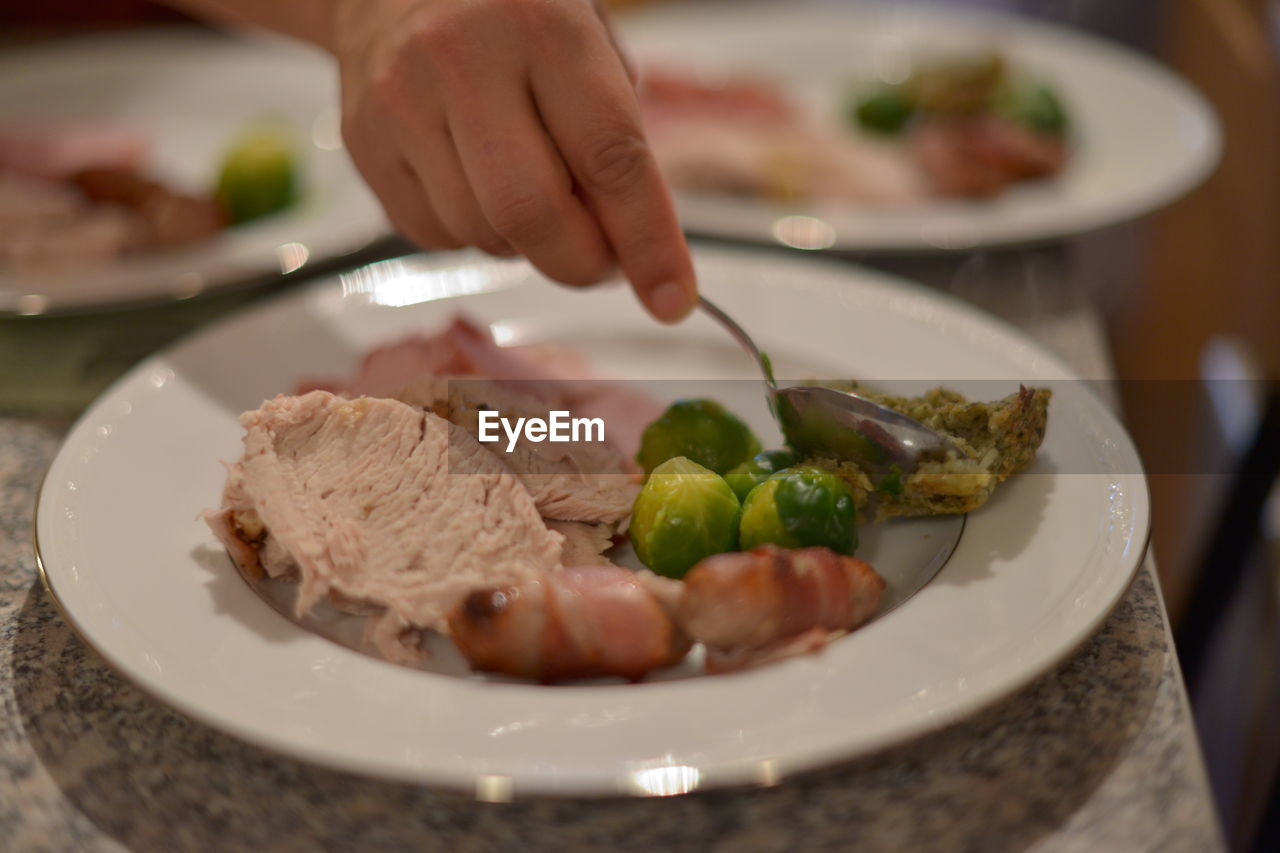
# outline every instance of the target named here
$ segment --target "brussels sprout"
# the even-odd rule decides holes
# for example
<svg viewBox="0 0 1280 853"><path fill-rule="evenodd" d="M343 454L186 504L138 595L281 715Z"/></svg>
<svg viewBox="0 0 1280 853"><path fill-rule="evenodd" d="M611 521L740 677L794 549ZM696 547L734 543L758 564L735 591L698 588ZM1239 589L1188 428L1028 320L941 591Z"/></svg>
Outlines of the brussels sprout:
<svg viewBox="0 0 1280 853"><path fill-rule="evenodd" d="M634 502L630 525L630 535L637 555L642 562L659 574L679 578L704 557L736 548L741 505L726 482L716 473L684 457L677 457L663 463L654 469Z"/></svg>
<svg viewBox="0 0 1280 853"><path fill-rule="evenodd" d="M771 476L749 494L743 508L740 527L741 546L745 551L768 542L786 548L823 546L842 554L853 554L858 543L853 492L845 482L831 472L810 466L785 469Z"/></svg>
<svg viewBox="0 0 1280 853"><path fill-rule="evenodd" d="M719 474L723 474L760 451L761 444L746 424L718 403L702 398L676 401L661 416L645 428L637 461L647 474L662 463L677 456L683 456Z"/></svg>
<svg viewBox="0 0 1280 853"><path fill-rule="evenodd" d="M723 476L741 502L745 501L749 493L758 485L764 482L769 476L793 465L798 461L794 453L790 450L782 449L761 452L732 469Z"/></svg>
<svg viewBox="0 0 1280 853"><path fill-rule="evenodd" d="M996 111L1009 119L1041 133L1058 136L1066 133L1068 122L1066 111L1054 90L1046 84L1021 81L1005 88L997 97Z"/></svg>
<svg viewBox="0 0 1280 853"><path fill-rule="evenodd" d="M886 88L864 98L857 102L854 106L852 118L864 129L883 134L897 134L902 130L914 112L914 108L903 92L897 88Z"/></svg>
<svg viewBox="0 0 1280 853"><path fill-rule="evenodd" d="M226 209L232 222L237 224L274 213L291 205L296 201L296 173L292 143L286 131L273 125L258 125L250 128L240 135L229 149L223 161L215 195Z"/></svg>

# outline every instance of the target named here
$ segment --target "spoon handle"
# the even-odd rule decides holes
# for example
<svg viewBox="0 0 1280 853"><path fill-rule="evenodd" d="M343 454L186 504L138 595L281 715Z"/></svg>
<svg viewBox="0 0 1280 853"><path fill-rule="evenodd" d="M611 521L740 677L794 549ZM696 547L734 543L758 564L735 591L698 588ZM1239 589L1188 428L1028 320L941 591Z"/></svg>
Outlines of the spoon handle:
<svg viewBox="0 0 1280 853"><path fill-rule="evenodd" d="M730 334L756 361L770 389L776 391L777 386L770 368L762 354L750 336L731 318L717 306L704 296L699 294L699 304L702 309L724 327Z"/></svg>

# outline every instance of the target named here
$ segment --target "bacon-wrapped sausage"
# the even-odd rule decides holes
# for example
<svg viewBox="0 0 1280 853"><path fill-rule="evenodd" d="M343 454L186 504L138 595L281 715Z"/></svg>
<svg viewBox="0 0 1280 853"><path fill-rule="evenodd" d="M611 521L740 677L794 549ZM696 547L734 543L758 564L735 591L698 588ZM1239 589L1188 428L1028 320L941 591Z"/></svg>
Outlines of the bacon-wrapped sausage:
<svg viewBox="0 0 1280 853"><path fill-rule="evenodd" d="M885 582L866 562L819 547L790 550L767 545L746 552L719 554L700 561L685 577L685 589L676 611L677 623L691 639L707 646L707 670L723 671L820 648L832 632L850 630L867 621L878 609Z"/></svg>
<svg viewBox="0 0 1280 853"><path fill-rule="evenodd" d="M551 682L587 677L612 675L637 680L652 670L675 663L687 653L690 644L640 574L613 566L588 566L547 573L513 587L477 590L467 595L449 614L448 625L455 643L474 669Z"/></svg>

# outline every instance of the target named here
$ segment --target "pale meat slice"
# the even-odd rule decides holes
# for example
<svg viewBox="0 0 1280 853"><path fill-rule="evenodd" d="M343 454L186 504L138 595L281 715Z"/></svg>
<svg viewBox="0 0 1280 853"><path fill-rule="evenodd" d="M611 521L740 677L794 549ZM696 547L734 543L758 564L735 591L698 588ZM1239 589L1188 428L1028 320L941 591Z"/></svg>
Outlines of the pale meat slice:
<svg viewBox="0 0 1280 853"><path fill-rule="evenodd" d="M224 545L233 560L241 570L251 578L261 578L265 572L260 552L265 533L252 502L243 489L243 466L238 462L227 465L227 479L224 486L220 509L203 512L202 517L215 535Z"/></svg>
<svg viewBox="0 0 1280 853"><path fill-rule="evenodd" d="M483 444L509 467L529 491L540 514L547 519L616 525L628 516L641 486L628 471L628 460L608 443L582 440L565 442L533 441L521 436L512 445L502 428L497 429L498 441ZM479 438L479 412L491 409L514 424L517 418L548 418L551 411L570 404L551 404L487 380L446 380L424 376L400 390L395 399L442 415ZM579 418L579 409L562 409Z"/></svg>
<svg viewBox="0 0 1280 853"><path fill-rule="evenodd" d="M56 181L88 168L112 168L135 169L140 165L149 147L146 136L135 130L102 124L50 122L30 118L0 126L0 172Z"/></svg>
<svg viewBox="0 0 1280 853"><path fill-rule="evenodd" d="M6 175L0 170L0 266L9 266L19 271L57 270L89 262L107 262L141 245L146 237L145 223L138 215L124 208L113 205L90 206L79 192L65 184Z"/></svg>
<svg viewBox="0 0 1280 853"><path fill-rule="evenodd" d="M90 200L100 207L107 206L122 208L139 217L145 227L145 247L177 246L207 237L217 232L226 224L224 211L218 202L211 198L183 195L161 183L147 178L134 170L124 169L97 168L79 172L70 179Z"/></svg>
<svg viewBox="0 0 1280 853"><path fill-rule="evenodd" d="M372 350L364 356L357 374L349 379L308 380L300 384L299 391L320 389L351 396L387 396L421 377L471 376L525 383L525 391L549 399L559 399L559 381L586 379L585 365L577 355L552 346L498 347L488 330L460 316L435 335L414 335Z"/></svg>
<svg viewBox="0 0 1280 853"><path fill-rule="evenodd" d="M658 163L673 186L688 192L752 197L784 201L802 199L817 202L869 201L888 206L915 203L925 195L916 167L902 153L851 134L840 125L810 113L774 83L742 77L709 80L694 74L648 68L641 79L640 98L647 132Z"/></svg>
<svg viewBox="0 0 1280 853"><path fill-rule="evenodd" d="M250 579L259 579L265 576L274 579L297 580L299 575L298 565L291 555L265 528L256 510L253 499L244 489L244 469L242 463L226 465L228 474L223 493L221 510L205 512L204 518L215 534L225 545L235 562Z"/></svg>
<svg viewBox="0 0 1280 853"><path fill-rule="evenodd" d="M564 537L562 552L562 563L566 566L580 566L613 565L604 553L613 545L614 525L544 519L548 528Z"/></svg>
<svg viewBox="0 0 1280 853"><path fill-rule="evenodd" d="M623 456L627 469L639 447L642 430L662 413L664 406L650 395L619 381L593 378L582 355L552 344L499 347L488 330L459 315L443 330L433 335L414 335L372 350L365 356L356 375L348 379L309 379L299 384L298 393L319 389L348 396L392 396L411 383L450 378L474 378L495 380L526 396L536 397L542 404L570 409L579 417L604 417L608 427L607 442Z"/></svg>
<svg viewBox="0 0 1280 853"><path fill-rule="evenodd" d="M909 159L885 146L863 141L839 131L819 126L763 126L721 121L714 117L683 117L678 120L650 121L651 143L659 163L672 185L685 191L781 200L805 199L819 202L868 201L891 206L919 202L924 189Z"/></svg>
<svg viewBox="0 0 1280 853"><path fill-rule="evenodd" d="M82 212L86 206L85 200L80 193L64 184L7 174L0 168L0 235L14 228L51 222L56 224Z"/></svg>
<svg viewBox="0 0 1280 853"><path fill-rule="evenodd" d="M545 527L527 491L505 466L462 429L434 415L393 400L366 398L346 400L319 390L300 397L280 396L243 416L245 452L229 496L239 506L209 515L210 525L221 537L248 532L231 510L252 509L251 523L295 562L301 584L297 607L301 615L326 596L349 608L379 610L368 637L386 658L406 663L416 657L414 629L446 630L446 613L466 593L479 586L514 584L561 565L562 537Z"/></svg>

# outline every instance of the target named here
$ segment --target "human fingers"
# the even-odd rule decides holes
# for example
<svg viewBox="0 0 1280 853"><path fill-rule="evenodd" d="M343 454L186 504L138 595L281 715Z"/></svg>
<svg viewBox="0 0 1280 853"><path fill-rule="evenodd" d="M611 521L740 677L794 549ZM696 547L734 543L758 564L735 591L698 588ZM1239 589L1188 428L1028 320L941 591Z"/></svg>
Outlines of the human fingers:
<svg viewBox="0 0 1280 853"><path fill-rule="evenodd" d="M497 233L484 214L468 180L453 140L441 115L438 121L425 118L424 112L407 109L401 113L401 145L438 219L455 239L465 245L473 245L491 254L507 257L515 253L511 244Z"/></svg>
<svg viewBox="0 0 1280 853"><path fill-rule="evenodd" d="M644 137L637 101L621 60L613 50L598 19L584 9L587 22L569 22L566 26L595 27L596 37L561 37L563 48L554 63L538 63L531 67L531 81L538 110L577 184L593 210L622 271L648 309L658 318L670 322L684 318L694 306L697 290L692 261L663 178Z"/></svg>
<svg viewBox="0 0 1280 853"><path fill-rule="evenodd" d="M464 245L441 222L424 191L419 177L400 155L397 149L376 135L367 132L367 125L354 122L344 122L344 143L358 171L379 199L392 224L398 232L422 248L454 249Z"/></svg>
<svg viewBox="0 0 1280 853"><path fill-rule="evenodd" d="M480 209L497 234L551 278L573 285L594 284L613 270L613 259L609 247L594 218L576 195L573 180L530 100L526 73L520 61L497 62L476 70L469 57L434 67L437 89L463 170Z"/></svg>
<svg viewBox="0 0 1280 853"><path fill-rule="evenodd" d="M633 86L637 84L639 77L638 70L631 56L617 36L617 31L607 10L602 0L593 0L593 6L597 15L604 26L607 34L614 49L623 63L630 81Z"/></svg>

